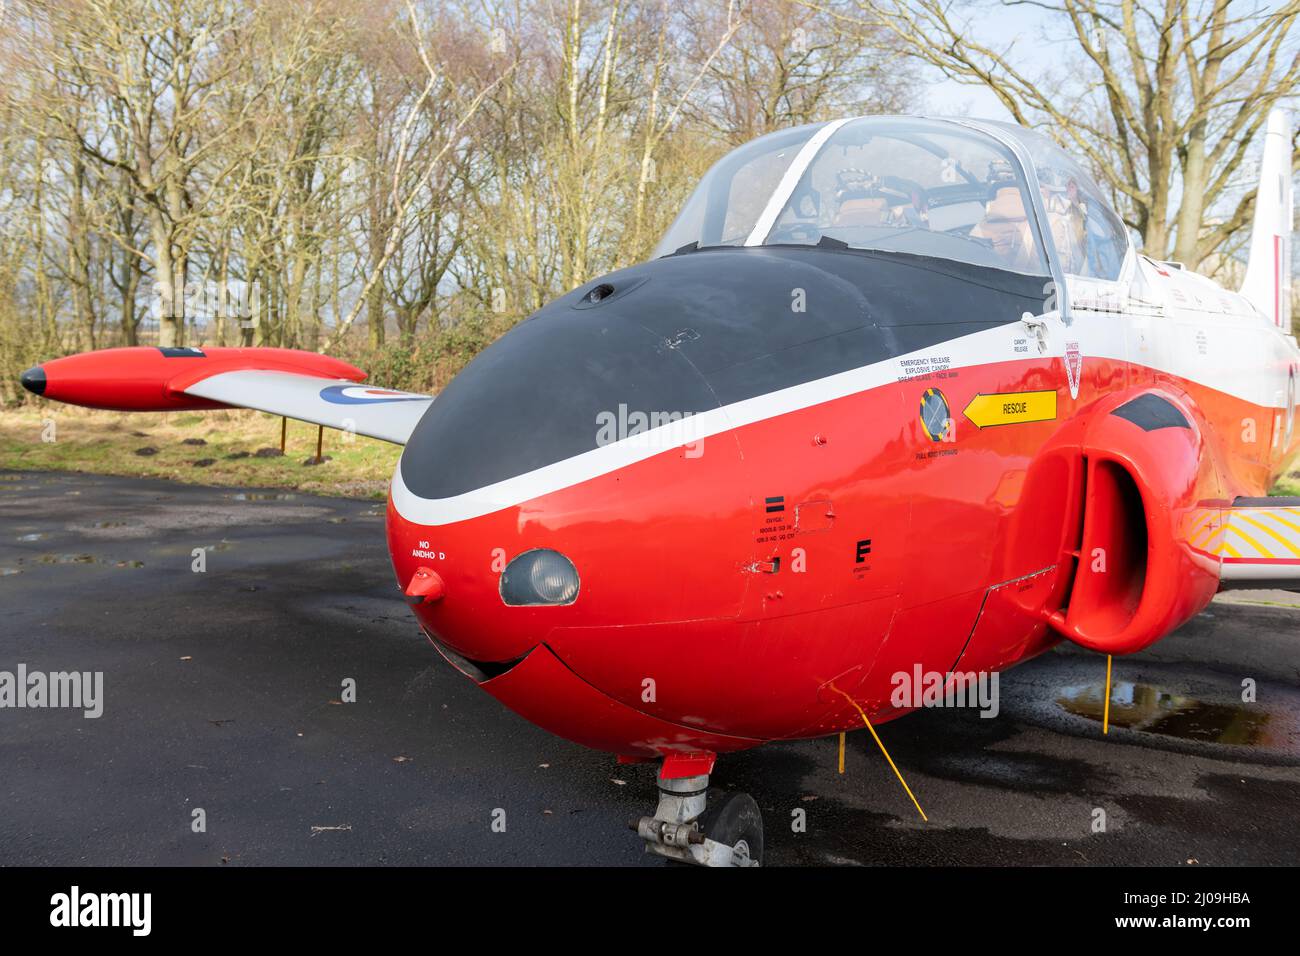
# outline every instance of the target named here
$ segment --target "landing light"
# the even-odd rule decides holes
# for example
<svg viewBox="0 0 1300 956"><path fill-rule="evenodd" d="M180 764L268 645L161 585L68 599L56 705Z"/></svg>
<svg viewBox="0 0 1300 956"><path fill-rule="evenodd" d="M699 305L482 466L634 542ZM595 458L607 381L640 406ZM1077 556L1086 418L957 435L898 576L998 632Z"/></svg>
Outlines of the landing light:
<svg viewBox="0 0 1300 956"><path fill-rule="evenodd" d="M575 602L579 588L578 575L571 561L556 551L545 549L534 549L516 556L505 569L500 578L500 593L504 603L510 606L566 605Z"/></svg>

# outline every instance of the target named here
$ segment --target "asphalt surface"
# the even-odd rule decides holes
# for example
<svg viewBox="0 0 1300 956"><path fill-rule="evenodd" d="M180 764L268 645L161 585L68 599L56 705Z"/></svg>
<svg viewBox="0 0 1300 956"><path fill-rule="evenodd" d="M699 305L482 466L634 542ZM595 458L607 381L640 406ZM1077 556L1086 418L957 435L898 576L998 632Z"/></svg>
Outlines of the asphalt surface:
<svg viewBox="0 0 1300 956"><path fill-rule="evenodd" d="M651 865L625 821L654 808L653 767L617 767L612 758L553 737L518 718L442 662L421 636L395 587L383 538L383 504L95 476L0 472L0 671L103 671L105 708L97 720L68 709L0 709L0 865L574 864ZM1001 676L1001 713L989 720L970 710L932 709L882 726L880 735L929 819L922 821L867 732L849 734L844 775L837 773L836 739L773 745L720 759L714 783L751 792L765 812L769 864L1191 864L1296 864L1300 856L1300 607L1216 602L1208 612L1148 651L1115 662L1110 735L1099 733L1105 659L1062 648ZM206 572L192 570L194 548L206 548ZM1242 681L1254 681L1257 701L1242 704ZM357 702L339 701L347 678L355 681ZM805 811L806 832L792 832L796 809ZM207 826L195 833L196 808Z"/></svg>

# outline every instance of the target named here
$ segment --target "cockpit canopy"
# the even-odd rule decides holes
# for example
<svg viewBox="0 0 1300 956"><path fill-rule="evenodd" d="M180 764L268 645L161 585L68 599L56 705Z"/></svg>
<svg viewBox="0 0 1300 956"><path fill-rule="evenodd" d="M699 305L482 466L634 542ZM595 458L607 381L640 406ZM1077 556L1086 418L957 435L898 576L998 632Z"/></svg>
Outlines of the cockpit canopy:
<svg viewBox="0 0 1300 956"><path fill-rule="evenodd" d="M898 117L866 117L798 127L764 136L729 153L706 174L656 249L655 256L668 255L686 246L816 245L826 238L853 248L917 254L1037 275L1051 275L1047 256L1055 253L1064 273L1115 279L1127 249L1127 235L1087 174L1050 140L1018 127ZM1018 136L1037 173L1039 196L1033 196L1019 160L1002 139ZM1043 238L1044 225L1051 232L1051 245Z"/></svg>

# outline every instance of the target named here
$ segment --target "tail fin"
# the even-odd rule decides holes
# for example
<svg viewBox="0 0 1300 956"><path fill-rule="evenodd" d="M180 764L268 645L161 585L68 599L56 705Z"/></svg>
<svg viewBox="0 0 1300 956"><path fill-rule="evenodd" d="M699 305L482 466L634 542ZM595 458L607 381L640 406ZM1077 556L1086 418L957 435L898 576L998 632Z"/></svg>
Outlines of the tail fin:
<svg viewBox="0 0 1300 956"><path fill-rule="evenodd" d="M1291 331L1291 236L1293 219L1291 125L1290 112L1275 107L1268 116L1247 268L1241 291L1255 306L1285 331Z"/></svg>

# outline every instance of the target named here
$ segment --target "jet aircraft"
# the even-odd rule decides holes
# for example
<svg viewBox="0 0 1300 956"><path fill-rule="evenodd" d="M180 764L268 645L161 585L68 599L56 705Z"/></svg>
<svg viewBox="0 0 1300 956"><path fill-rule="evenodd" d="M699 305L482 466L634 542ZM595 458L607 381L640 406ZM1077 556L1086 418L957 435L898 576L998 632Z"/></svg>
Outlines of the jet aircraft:
<svg viewBox="0 0 1300 956"><path fill-rule="evenodd" d="M436 397L369 387L361 370L319 354L268 348L125 348L57 358L22 374L23 385L50 400L130 411L247 407L404 444L387 503L387 537L397 581L430 643L468 679L535 724L624 761L660 761L658 808L634 824L647 849L677 862L749 866L763 860L762 818L751 796L708 791L717 756L774 741L823 736L896 718L910 709L891 700L898 673L938 672L950 679L1007 669L1067 639L1105 655L1138 652L1200 612L1223 587L1300 587L1300 500L1266 496L1300 446L1295 423L1300 355L1290 322L1291 141L1288 115L1269 117L1247 271L1239 293L1136 249L1131 234L1088 172L1044 134L999 122L892 116L846 118L775 132L728 153L704 176L649 261L593 280L546 305L482 352Z"/></svg>

